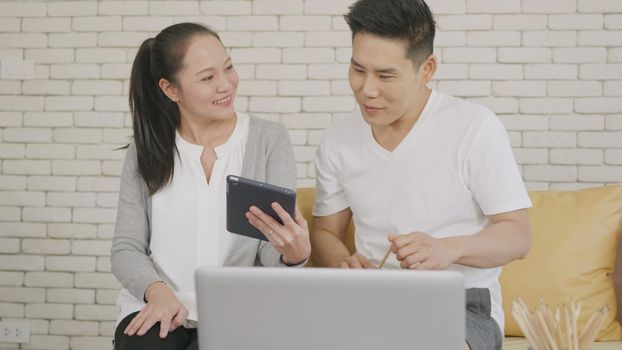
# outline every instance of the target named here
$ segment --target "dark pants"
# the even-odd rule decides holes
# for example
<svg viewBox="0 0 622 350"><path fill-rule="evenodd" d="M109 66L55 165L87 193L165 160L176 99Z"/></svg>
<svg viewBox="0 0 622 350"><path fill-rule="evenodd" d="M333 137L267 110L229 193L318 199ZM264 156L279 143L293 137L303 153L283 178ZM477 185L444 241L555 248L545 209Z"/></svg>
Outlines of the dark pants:
<svg viewBox="0 0 622 350"><path fill-rule="evenodd" d="M501 350L503 341L501 332L497 323L491 316L491 301L489 289L484 288L472 288L466 290L466 341L471 350Z"/></svg>
<svg viewBox="0 0 622 350"><path fill-rule="evenodd" d="M135 335L133 336L126 336L123 332L138 312L135 312L124 318L116 328L114 337L115 343L115 350L198 350L197 329L188 329L183 327L179 327L172 332L168 333L167 337L163 339L159 338L160 327L160 323L157 323L142 336Z"/></svg>

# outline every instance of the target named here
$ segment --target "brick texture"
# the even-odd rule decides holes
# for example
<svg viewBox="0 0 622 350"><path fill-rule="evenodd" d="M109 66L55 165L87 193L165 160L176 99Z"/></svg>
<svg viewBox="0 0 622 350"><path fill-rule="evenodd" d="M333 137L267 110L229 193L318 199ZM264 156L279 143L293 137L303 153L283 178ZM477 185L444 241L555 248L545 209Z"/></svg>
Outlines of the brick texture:
<svg viewBox="0 0 622 350"><path fill-rule="evenodd" d="M285 125L294 145L299 186L314 186L313 157L326 128L357 108L348 83L351 37L342 15L353 0L213 0L149 1L145 0L25 1L0 1L0 60L27 60L35 65L22 79L0 79L0 316L27 320L31 326L31 342L22 349L109 349L117 312L114 304L120 286L110 271L109 253L114 226L124 151L120 150L132 132L127 98L131 65L139 45L167 25L187 21L204 22L219 31L241 78L236 108ZM505 126L528 189L574 189L622 182L622 2L618 0L427 0L438 22L435 53L440 63L431 87L485 106L497 113Z"/></svg>

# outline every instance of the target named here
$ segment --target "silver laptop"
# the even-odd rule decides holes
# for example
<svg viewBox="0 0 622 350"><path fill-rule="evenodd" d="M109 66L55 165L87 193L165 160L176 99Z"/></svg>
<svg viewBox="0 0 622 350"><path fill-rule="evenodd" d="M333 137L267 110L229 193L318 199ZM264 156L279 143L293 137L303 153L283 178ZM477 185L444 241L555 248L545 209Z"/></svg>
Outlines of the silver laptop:
<svg viewBox="0 0 622 350"><path fill-rule="evenodd" d="M465 295L462 275L456 272L442 271L371 270L258 268L227 268L199 268L196 273L196 279L199 325L199 345L201 350L313 350L352 349L361 350L408 349L443 350L464 348L465 316Z"/></svg>

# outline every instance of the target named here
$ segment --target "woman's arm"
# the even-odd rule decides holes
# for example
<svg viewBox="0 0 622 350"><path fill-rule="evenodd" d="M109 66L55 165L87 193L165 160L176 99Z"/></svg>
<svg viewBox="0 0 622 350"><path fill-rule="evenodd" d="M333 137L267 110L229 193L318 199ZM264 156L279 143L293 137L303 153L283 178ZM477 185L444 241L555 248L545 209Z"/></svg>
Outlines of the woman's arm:
<svg viewBox="0 0 622 350"><path fill-rule="evenodd" d="M111 250L111 268L114 275L126 289L139 300L145 300L145 292L148 286L157 281L162 281L148 255L150 234L148 203L148 195L146 191L146 186L138 172L136 149L133 143L127 149L121 180L116 225Z"/></svg>
<svg viewBox="0 0 622 350"><path fill-rule="evenodd" d="M146 306L138 313L123 332L130 336L136 335L143 336L156 322L161 322L160 337L165 338L169 332L180 326L185 320L188 315L188 311L175 295L171 288L163 282L149 256L150 226L149 198L147 188L137 170L136 148L132 143L128 148L121 180L117 218L111 251L111 265L113 273L125 288L138 299L147 302Z"/></svg>

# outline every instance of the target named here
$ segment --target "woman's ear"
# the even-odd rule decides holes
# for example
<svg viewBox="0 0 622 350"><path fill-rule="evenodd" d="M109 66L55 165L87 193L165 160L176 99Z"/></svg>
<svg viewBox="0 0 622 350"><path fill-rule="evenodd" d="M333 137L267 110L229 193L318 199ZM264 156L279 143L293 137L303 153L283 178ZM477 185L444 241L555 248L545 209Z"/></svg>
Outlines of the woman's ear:
<svg viewBox="0 0 622 350"><path fill-rule="evenodd" d="M436 71L437 67L437 60L434 54L432 54L419 66L419 74L423 83L425 84L429 83L432 79Z"/></svg>
<svg viewBox="0 0 622 350"><path fill-rule="evenodd" d="M171 101L176 103L179 102L179 95L177 87L176 87L167 80L163 78L159 80L159 87L161 90Z"/></svg>

